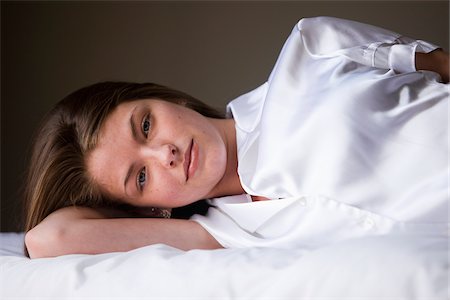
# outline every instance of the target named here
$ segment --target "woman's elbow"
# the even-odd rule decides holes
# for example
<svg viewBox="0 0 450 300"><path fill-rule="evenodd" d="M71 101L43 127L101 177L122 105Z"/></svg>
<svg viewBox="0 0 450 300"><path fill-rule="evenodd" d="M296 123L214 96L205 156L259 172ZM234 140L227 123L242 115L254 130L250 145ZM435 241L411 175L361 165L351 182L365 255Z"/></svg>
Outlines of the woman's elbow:
<svg viewBox="0 0 450 300"><path fill-rule="evenodd" d="M38 258L53 257L65 254L64 253L64 231L60 228L55 226L51 227L46 226L42 224L40 224L35 227L26 233L25 238L25 245L29 255L31 259Z"/></svg>
<svg viewBox="0 0 450 300"><path fill-rule="evenodd" d="M79 239L75 238L80 234L76 230L79 221L88 218L99 218L103 216L99 211L90 208L73 206L60 209L52 213L36 226L26 233L25 238L25 245L31 259L32 258L54 257L63 255L76 253L79 243Z"/></svg>

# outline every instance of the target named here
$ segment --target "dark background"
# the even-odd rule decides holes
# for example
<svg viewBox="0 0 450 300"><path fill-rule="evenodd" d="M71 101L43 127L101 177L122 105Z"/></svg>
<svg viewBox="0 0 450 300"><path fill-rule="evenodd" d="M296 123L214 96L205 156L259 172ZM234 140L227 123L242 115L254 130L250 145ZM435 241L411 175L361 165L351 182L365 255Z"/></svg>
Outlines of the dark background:
<svg viewBox="0 0 450 300"><path fill-rule="evenodd" d="M351 19L387 28L415 38L427 40L448 49L449 1L359 1L345 2L265 1L225 2L215 1L193 2L189 1L143 2L92 1L12 2L1 1L1 231L20 231L22 220L21 188L32 134L43 115L56 102L71 91L92 83L105 80L152 81L180 89L221 109L233 98L256 87L265 81L285 40L298 20L304 17L327 15Z"/></svg>

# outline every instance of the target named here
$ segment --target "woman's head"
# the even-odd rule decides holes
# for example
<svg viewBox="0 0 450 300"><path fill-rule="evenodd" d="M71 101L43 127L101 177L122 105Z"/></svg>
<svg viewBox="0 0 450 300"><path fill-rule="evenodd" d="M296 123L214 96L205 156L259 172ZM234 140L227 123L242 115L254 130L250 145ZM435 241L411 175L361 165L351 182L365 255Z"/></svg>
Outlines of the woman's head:
<svg viewBox="0 0 450 300"><path fill-rule="evenodd" d="M101 192L113 199L136 206L179 207L187 205L197 200L215 196L216 186L223 176L226 168L226 154L225 139L217 120L206 117L184 106L165 101L152 99L143 99L120 104L105 120L99 132L96 146L86 155L86 166L88 175L99 187Z"/></svg>
<svg viewBox="0 0 450 300"><path fill-rule="evenodd" d="M99 181L102 175L96 171L95 161L102 165L101 159L95 159L101 151L96 152L97 145L100 145L99 150L103 149L101 145L108 145L107 140L102 138L108 131L102 130L111 118L122 106L128 107L134 103L151 103L147 101L131 101L147 99L161 100L176 107L188 108L204 116L211 118L222 118L221 114L194 98L186 94L166 87L151 83L103 82L83 88L69 95L57 104L46 116L35 138L29 169L25 192L27 207L26 232L34 227L53 211L66 206L75 205L97 206L108 205L120 199L120 195L112 193ZM149 126L148 122L136 121L136 127ZM177 151L185 151L174 143ZM112 128L113 134L116 128ZM153 101L157 103L162 101Z"/></svg>

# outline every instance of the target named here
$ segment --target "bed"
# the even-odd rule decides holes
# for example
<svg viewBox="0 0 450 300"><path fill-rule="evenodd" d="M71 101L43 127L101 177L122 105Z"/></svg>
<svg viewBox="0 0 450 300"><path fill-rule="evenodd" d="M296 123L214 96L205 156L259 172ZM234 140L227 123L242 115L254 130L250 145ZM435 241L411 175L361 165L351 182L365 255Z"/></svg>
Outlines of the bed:
<svg viewBox="0 0 450 300"><path fill-rule="evenodd" d="M406 299L441 300L449 299L449 272L448 239L440 237L383 236L349 240L312 251L299 249L253 248L183 251L160 244L147 246L127 252L92 255L69 255L51 258L29 260L22 253L23 233L0 233L0 295L1 299L112 299L275 299L378 299Z"/></svg>

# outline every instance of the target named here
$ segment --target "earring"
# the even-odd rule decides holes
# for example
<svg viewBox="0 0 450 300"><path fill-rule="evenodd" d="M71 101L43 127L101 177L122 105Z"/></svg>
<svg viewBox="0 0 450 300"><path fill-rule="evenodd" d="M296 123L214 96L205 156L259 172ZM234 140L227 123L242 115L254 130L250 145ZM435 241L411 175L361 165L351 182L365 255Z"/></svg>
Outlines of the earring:
<svg viewBox="0 0 450 300"><path fill-rule="evenodd" d="M153 207L151 207L150 210L150 216L156 218L170 218L171 216L171 210L169 209L164 209Z"/></svg>

